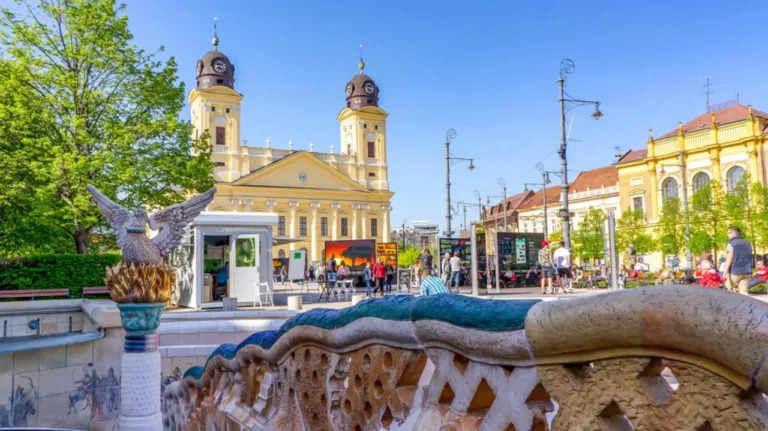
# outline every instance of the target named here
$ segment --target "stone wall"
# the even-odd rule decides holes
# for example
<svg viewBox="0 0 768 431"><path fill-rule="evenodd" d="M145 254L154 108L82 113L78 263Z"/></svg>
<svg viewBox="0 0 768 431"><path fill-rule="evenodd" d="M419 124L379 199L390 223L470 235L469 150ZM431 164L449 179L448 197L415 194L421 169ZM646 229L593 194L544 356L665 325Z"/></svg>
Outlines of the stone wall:
<svg viewBox="0 0 768 431"><path fill-rule="evenodd" d="M111 301L66 300L9 302L0 304L0 322L6 321L12 330L7 332L0 345L0 427L26 427L63 428L83 430L116 430L120 401L121 358L123 343L123 333L118 312Z"/></svg>
<svg viewBox="0 0 768 431"><path fill-rule="evenodd" d="M215 429L338 430L643 430L763 430L768 428L768 405L764 394L768 386L768 369L764 368L768 343L768 305L740 295L693 286L666 286L631 290L566 301L490 301L451 295L417 298L397 296L363 302L346 310L313 310L288 320L279 330L255 333L239 344L224 344L213 352L204 367L191 368L180 382L170 383L163 395L164 427L171 430L211 430Z"/></svg>

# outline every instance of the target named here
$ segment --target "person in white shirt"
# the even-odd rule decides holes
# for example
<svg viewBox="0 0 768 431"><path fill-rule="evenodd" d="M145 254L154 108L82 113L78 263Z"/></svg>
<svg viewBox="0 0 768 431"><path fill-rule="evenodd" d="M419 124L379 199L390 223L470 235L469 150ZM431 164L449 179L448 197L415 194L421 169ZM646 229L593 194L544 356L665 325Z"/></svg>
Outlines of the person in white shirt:
<svg viewBox="0 0 768 431"><path fill-rule="evenodd" d="M441 278L446 285L448 283L448 279L450 275L450 264L451 254L450 252L446 252L443 259L442 259L440 268L441 272Z"/></svg>
<svg viewBox="0 0 768 431"><path fill-rule="evenodd" d="M555 265L562 284L563 277L567 277L569 284L567 287L561 285L562 289L568 291L573 291L573 276L571 272L571 252L565 247L565 243L561 240L560 247L554 252L553 256Z"/></svg>
<svg viewBox="0 0 768 431"><path fill-rule="evenodd" d="M453 287L455 279L455 285L457 291L459 287L459 280L461 268L461 260L457 254L453 254L449 261L450 269L450 286L448 287Z"/></svg>
<svg viewBox="0 0 768 431"><path fill-rule="evenodd" d="M635 266L635 270L638 272L649 272L649 270L648 266L644 263L642 258L638 258L637 262Z"/></svg>

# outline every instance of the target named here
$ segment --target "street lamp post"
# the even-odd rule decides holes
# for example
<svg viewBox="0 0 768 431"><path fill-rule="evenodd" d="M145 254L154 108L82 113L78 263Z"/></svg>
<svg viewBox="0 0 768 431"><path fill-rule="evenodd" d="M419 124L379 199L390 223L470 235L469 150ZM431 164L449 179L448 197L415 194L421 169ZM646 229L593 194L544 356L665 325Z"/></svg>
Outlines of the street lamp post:
<svg viewBox="0 0 768 431"><path fill-rule="evenodd" d="M476 204L461 201L457 203L457 207L459 207L463 206L464 224L463 223L464 229L467 229L468 225L467 224L467 207L470 206L478 206L480 209L481 214L482 212L482 207L480 203Z"/></svg>
<svg viewBox="0 0 768 431"><path fill-rule="evenodd" d="M682 194L684 213L686 243L686 257L687 265L689 270L693 270L693 258L690 246L691 239L690 228L690 220L688 202L688 200L686 170L685 155L682 149L679 153L680 160L678 164L665 165L668 166L678 166L681 170ZM664 168L665 164L661 164L661 174L665 173Z"/></svg>
<svg viewBox="0 0 768 431"><path fill-rule="evenodd" d="M494 238L495 272L495 278L496 292L499 293L500 291L499 266L499 257L498 234L498 218L497 214L494 218ZM493 198L503 198L503 196L488 196L486 201L489 206L491 202L490 199Z"/></svg>
<svg viewBox="0 0 768 431"><path fill-rule="evenodd" d="M407 219L403 219L403 221L401 230L402 248L404 252L406 248L405 239L405 224L407 223Z"/></svg>
<svg viewBox="0 0 768 431"><path fill-rule="evenodd" d="M477 197L478 202L477 204L479 212L478 217L479 222L482 226L483 216L483 210L481 196L480 192L477 190L473 190L473 195Z"/></svg>
<svg viewBox="0 0 768 431"><path fill-rule="evenodd" d="M503 214L503 221L504 219L503 229L506 233L507 225L507 202L506 184L504 178L499 178L497 181L499 185L501 185L503 189L503 198L502 205L504 213Z"/></svg>
<svg viewBox="0 0 768 431"><path fill-rule="evenodd" d="M562 199L562 209L560 210L563 226L563 238L566 248L570 249L570 215L568 201L568 193L569 189L567 173L567 142L565 118L567 112L577 107L585 105L595 105L595 111L591 115L595 120L599 120L603 115L599 109L600 101L594 101L575 99L571 98L564 90L565 75L572 74L575 70L575 65L573 61L569 59L563 59L560 64L560 77L558 81L559 91L561 134L561 143L558 152L561 159Z"/></svg>
<svg viewBox="0 0 768 431"><path fill-rule="evenodd" d="M451 195L450 190L451 186L450 177L450 166L452 160L459 161L469 161L469 165L468 169L472 171L474 170L473 159L467 158L452 157L450 153L450 146L451 140L457 136L455 129L448 129L446 133L445 151L446 171L446 234L448 238L452 236L451 222L452 218L451 207Z"/></svg>

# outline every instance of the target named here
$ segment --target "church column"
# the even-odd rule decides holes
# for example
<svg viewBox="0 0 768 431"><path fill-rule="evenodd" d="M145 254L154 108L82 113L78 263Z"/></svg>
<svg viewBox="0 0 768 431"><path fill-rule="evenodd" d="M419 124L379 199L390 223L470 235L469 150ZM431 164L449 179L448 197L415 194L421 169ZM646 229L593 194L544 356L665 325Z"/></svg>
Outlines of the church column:
<svg viewBox="0 0 768 431"><path fill-rule="evenodd" d="M266 203L267 208L269 213L274 213L276 212L276 208L277 202L273 200L267 200Z"/></svg>
<svg viewBox="0 0 768 431"><path fill-rule="evenodd" d="M341 204L335 203L331 203L332 213L332 218L331 237L334 241L338 239L338 232L339 226L338 228L339 223L338 212Z"/></svg>
<svg viewBox="0 0 768 431"><path fill-rule="evenodd" d="M294 201L289 202L290 209L289 232L289 238L297 238L297 229L298 223L297 212L297 208L299 205L299 203ZM295 243L290 243L290 250L295 250Z"/></svg>
<svg viewBox="0 0 768 431"><path fill-rule="evenodd" d="M749 158L749 173L751 177L751 181L757 181L761 177L758 166L758 159L757 155L758 151L754 146L754 141L753 144L749 147L747 151Z"/></svg>
<svg viewBox="0 0 768 431"><path fill-rule="evenodd" d="M382 205L381 207L383 215L383 221L381 229L382 229L382 241L386 243L386 242L390 242L391 227L390 226L390 216L391 206L387 205Z"/></svg>
<svg viewBox="0 0 768 431"><path fill-rule="evenodd" d="M358 213L359 205L357 204L353 204L351 205L352 213L352 227L351 225L352 233L351 231L352 236L352 240L357 240L358 238Z"/></svg>
<svg viewBox="0 0 768 431"><path fill-rule="evenodd" d="M320 261L318 244L317 219L317 214L320 204L316 202L312 202L310 205L312 209L311 232L311 262Z"/></svg>
<svg viewBox="0 0 768 431"><path fill-rule="evenodd" d="M650 176L650 196L651 204L647 212L647 218L650 219L654 217L658 212L658 197L657 174L656 169L654 165L652 165L648 172Z"/></svg>
<svg viewBox="0 0 768 431"><path fill-rule="evenodd" d="M368 203L360 205L361 221L361 239L368 239L369 235L369 221L367 211L369 207Z"/></svg>

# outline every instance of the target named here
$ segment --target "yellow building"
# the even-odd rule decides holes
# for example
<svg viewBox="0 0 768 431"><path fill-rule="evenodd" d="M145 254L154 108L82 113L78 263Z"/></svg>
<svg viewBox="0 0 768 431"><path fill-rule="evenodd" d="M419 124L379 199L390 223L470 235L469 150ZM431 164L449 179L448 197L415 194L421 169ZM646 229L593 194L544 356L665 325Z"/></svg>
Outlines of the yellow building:
<svg viewBox="0 0 768 431"><path fill-rule="evenodd" d="M731 191L747 171L754 181L766 182L766 144L768 140L768 113L756 110L749 106L736 104L705 113L685 124L679 123L678 128L656 138L651 133L645 149L627 152L617 163L621 208L643 209L652 227L658 220L664 198L682 197L682 164L687 168L685 181L689 198L701 187L714 180L721 183L725 191ZM662 267L662 257L659 252L649 257L652 271Z"/></svg>
<svg viewBox="0 0 768 431"><path fill-rule="evenodd" d="M250 147L241 142L241 103L243 96L234 89L235 66L218 48L218 39L214 37L214 50L207 52L197 64L197 87L190 92L188 99L195 136L199 136L208 131L213 145L214 176L217 183L217 192L209 210L221 211L277 213L278 222L273 235L278 239L272 257L284 257L289 250L306 248L309 261L322 261L325 241L347 239L375 239L380 242L389 242L391 201L393 194L389 189L386 155L386 121L388 114L378 106L379 87L364 71L364 62L359 63L360 72L345 87L346 105L337 116L340 134L338 153L332 144L330 153L315 152L312 143L309 151L294 151L290 142L287 149L272 148L268 139L263 147Z"/></svg>

